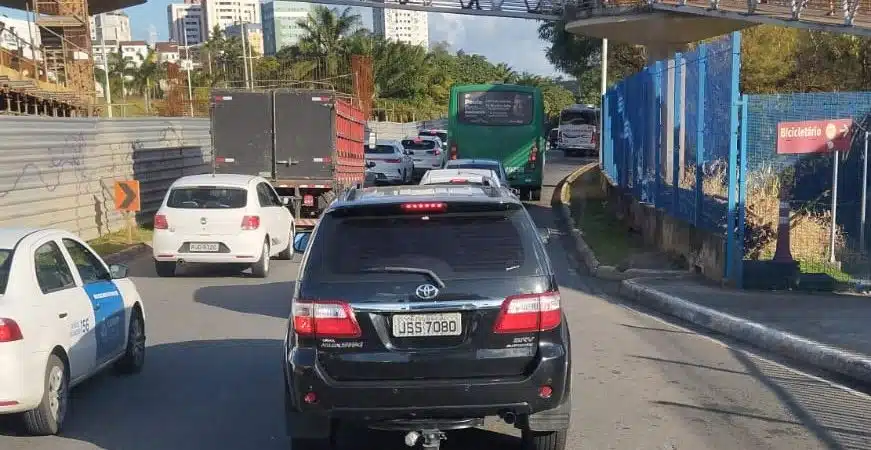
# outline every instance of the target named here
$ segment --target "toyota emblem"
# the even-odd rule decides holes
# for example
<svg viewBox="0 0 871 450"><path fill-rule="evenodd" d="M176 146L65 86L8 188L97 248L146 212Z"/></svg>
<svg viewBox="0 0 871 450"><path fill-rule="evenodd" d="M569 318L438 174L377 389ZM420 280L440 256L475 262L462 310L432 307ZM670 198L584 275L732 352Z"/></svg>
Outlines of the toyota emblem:
<svg viewBox="0 0 871 450"><path fill-rule="evenodd" d="M206 225L207 221L208 220L204 217L201 217L200 222L202 225Z"/></svg>
<svg viewBox="0 0 871 450"><path fill-rule="evenodd" d="M425 300L429 300L433 299L438 295L439 291L437 287L431 284L424 284L417 287L415 292L417 296L421 299Z"/></svg>

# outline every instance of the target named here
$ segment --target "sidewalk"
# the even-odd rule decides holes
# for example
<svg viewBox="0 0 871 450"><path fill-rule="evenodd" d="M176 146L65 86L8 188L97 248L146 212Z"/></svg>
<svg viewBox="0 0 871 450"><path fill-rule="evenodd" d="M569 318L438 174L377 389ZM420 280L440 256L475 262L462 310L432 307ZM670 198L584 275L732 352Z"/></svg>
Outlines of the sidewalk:
<svg viewBox="0 0 871 450"><path fill-rule="evenodd" d="M788 292L747 291L719 288L692 279L636 278L622 282L620 293L631 300L753 345L811 365L842 374L860 382L871 383L871 298L851 295L819 294Z"/></svg>

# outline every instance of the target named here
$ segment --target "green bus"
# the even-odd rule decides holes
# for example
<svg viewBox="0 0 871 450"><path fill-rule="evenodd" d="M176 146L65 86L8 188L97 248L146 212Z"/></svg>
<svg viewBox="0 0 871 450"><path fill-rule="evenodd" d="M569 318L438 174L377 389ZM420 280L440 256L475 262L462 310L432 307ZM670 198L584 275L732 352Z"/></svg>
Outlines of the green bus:
<svg viewBox="0 0 871 450"><path fill-rule="evenodd" d="M504 84L476 84L472 85L454 85L451 89L448 117L448 138L451 159L493 159L502 162L512 188L518 189L522 200L540 200L543 179L545 139L545 113L542 93L538 87Z"/></svg>

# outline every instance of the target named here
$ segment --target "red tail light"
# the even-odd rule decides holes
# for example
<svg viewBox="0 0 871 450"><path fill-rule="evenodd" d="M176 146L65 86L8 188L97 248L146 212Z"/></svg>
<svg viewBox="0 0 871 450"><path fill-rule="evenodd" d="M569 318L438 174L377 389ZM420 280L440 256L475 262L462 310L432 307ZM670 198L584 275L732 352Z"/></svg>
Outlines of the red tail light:
<svg viewBox="0 0 871 450"><path fill-rule="evenodd" d="M241 225L242 230L255 230L259 228L260 224L260 220L259 216L247 216L247 215L243 217Z"/></svg>
<svg viewBox="0 0 871 450"><path fill-rule="evenodd" d="M400 163L401 161L401 159L387 159L383 161L387 163Z"/></svg>
<svg viewBox="0 0 871 450"><path fill-rule="evenodd" d="M406 212L444 212L447 208L447 204L442 202L421 202L417 203L405 203L400 206Z"/></svg>
<svg viewBox="0 0 871 450"><path fill-rule="evenodd" d="M0 343L17 341L23 339L23 335L19 326L14 320L4 318L0 318Z"/></svg>
<svg viewBox="0 0 871 450"><path fill-rule="evenodd" d="M599 140L599 136L598 132L594 131L591 136L591 144L597 144Z"/></svg>
<svg viewBox="0 0 871 450"><path fill-rule="evenodd" d="M534 144L530 152L528 162L532 164L536 162L538 155L538 150L537 145Z"/></svg>
<svg viewBox="0 0 871 450"><path fill-rule="evenodd" d="M162 214L159 214L155 215L153 223L154 229L168 229L168 222L166 216Z"/></svg>
<svg viewBox="0 0 871 450"><path fill-rule="evenodd" d="M361 330L350 305L342 301L298 301L293 304L293 320L294 330L299 336L317 337L355 338L361 336Z"/></svg>
<svg viewBox="0 0 871 450"><path fill-rule="evenodd" d="M450 152L450 159L452 160L456 160L458 157L458 149L456 145L454 143L451 147Z"/></svg>
<svg viewBox="0 0 871 450"><path fill-rule="evenodd" d="M502 309L496 323L494 333L516 333L545 331L553 329L560 325L561 319L560 294L556 291L539 294L528 294L509 297L503 302Z"/></svg>
<svg viewBox="0 0 871 450"><path fill-rule="evenodd" d="M467 183L468 181L467 179L461 178L450 179L450 183L454 184L458 184Z"/></svg>
<svg viewBox="0 0 871 450"><path fill-rule="evenodd" d="M437 149L434 150L434 155L439 156L440 156L441 152L441 150Z"/></svg>

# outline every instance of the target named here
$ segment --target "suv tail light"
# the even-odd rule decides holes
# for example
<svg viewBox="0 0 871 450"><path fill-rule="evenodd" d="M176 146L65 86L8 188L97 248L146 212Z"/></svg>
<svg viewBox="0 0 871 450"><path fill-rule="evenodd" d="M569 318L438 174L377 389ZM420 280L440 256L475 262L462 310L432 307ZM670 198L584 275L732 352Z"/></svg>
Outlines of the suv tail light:
<svg viewBox="0 0 871 450"><path fill-rule="evenodd" d="M560 295L558 291L553 291L540 294L530 294L513 296L509 297L503 302L501 311L496 321L494 332L499 333L516 333L545 331L553 329L560 325L561 321Z"/></svg>
<svg viewBox="0 0 871 450"><path fill-rule="evenodd" d="M19 326L14 320L4 318L0 318L0 343L17 341L23 339L23 335Z"/></svg>
<svg viewBox="0 0 871 450"><path fill-rule="evenodd" d="M297 300L293 306L293 323L295 334L308 337L323 337L354 338L361 336L361 329L349 304L343 301L311 301Z"/></svg>
<svg viewBox="0 0 871 450"><path fill-rule="evenodd" d="M599 135L598 131L593 131L591 135L591 144L597 144L599 141Z"/></svg>
<svg viewBox="0 0 871 450"><path fill-rule="evenodd" d="M259 228L260 224L260 216L249 216L247 215L243 217L241 225L242 230L255 230Z"/></svg>
<svg viewBox="0 0 871 450"><path fill-rule="evenodd" d="M168 222L166 216L162 214L157 214L154 218L153 225L154 229L168 229Z"/></svg>
<svg viewBox="0 0 871 450"><path fill-rule="evenodd" d="M458 157L458 149L456 145L457 144L452 144L450 150L450 159L452 160L456 160Z"/></svg>

